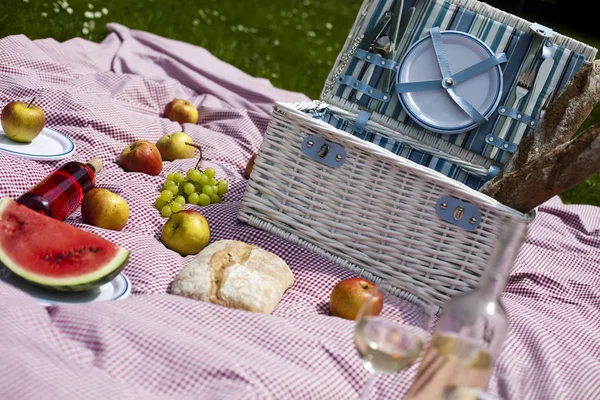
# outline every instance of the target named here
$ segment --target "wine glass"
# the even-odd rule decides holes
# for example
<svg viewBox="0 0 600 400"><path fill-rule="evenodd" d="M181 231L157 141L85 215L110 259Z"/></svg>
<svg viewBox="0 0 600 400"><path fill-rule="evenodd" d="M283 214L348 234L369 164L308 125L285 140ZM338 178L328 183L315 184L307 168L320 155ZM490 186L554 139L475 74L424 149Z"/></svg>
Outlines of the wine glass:
<svg viewBox="0 0 600 400"><path fill-rule="evenodd" d="M375 290L365 299L357 316L355 328L355 345L365 369L371 373L362 393L360 399L367 400L378 374L387 374L394 373L409 367L416 361L422 350L430 329L433 318L437 310L430 297L413 285L395 279L383 280L376 285L377 289L383 296L383 308L378 316L374 316L374 310L379 309L378 303L380 299Z"/></svg>

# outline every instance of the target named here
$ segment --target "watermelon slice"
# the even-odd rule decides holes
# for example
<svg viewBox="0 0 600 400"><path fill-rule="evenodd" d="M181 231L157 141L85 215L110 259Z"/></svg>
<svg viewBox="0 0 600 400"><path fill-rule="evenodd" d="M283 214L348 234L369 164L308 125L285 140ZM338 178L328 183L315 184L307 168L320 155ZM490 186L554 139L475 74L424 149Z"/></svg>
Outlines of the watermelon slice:
<svg viewBox="0 0 600 400"><path fill-rule="evenodd" d="M95 234L84 231L68 224L38 213L8 198L3 198L0 202L0 262L17 275L34 284L62 291L78 291L91 290L113 279L123 270L127 263L129 255L129 250L122 248Z"/></svg>

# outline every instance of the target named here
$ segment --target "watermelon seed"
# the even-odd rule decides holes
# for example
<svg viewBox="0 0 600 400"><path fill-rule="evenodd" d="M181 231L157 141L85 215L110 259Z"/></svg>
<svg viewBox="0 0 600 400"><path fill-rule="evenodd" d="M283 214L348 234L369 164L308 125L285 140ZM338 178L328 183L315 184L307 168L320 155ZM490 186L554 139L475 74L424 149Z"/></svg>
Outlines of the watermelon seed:
<svg viewBox="0 0 600 400"><path fill-rule="evenodd" d="M92 246L90 246L89 249L90 252L93 252L94 250Z"/></svg>

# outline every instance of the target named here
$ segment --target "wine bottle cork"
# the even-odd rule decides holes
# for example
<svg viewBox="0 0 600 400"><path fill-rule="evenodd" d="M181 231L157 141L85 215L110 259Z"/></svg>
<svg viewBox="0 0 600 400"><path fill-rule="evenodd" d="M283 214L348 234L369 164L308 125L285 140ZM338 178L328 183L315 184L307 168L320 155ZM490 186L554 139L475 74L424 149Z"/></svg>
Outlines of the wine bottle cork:
<svg viewBox="0 0 600 400"><path fill-rule="evenodd" d="M103 166L103 164L102 160L96 157L92 158L87 162L87 165L91 167L93 169L96 174L100 172Z"/></svg>

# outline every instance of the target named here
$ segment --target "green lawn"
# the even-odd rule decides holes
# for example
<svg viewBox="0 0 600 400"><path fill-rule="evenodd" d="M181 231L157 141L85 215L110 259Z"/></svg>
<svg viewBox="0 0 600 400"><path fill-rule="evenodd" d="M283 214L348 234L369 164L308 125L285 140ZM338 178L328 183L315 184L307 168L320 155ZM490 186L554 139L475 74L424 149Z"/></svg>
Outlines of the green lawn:
<svg viewBox="0 0 600 400"><path fill-rule="evenodd" d="M268 78L278 87L305 93L312 98L318 98L324 81L336 56L343 44L360 6L361 0L73 0L69 1L35 0L0 1L0 35L25 34L32 39L51 37L61 41L77 36L100 42L105 35L105 23L118 22L131 28L145 30L164 36L192 43L206 48L216 56L255 76ZM564 202L600 205L600 174L562 194ZM583 36L571 30L552 25L553 29L600 48L600 39ZM600 107L596 108L584 126L600 121Z"/></svg>

